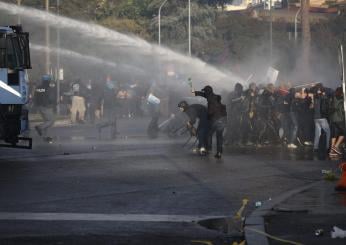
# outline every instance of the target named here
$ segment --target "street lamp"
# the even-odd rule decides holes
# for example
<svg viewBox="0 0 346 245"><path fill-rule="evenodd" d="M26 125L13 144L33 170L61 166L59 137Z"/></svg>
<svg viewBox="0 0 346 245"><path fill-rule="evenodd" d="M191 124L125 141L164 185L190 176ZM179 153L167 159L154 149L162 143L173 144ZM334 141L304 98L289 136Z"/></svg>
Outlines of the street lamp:
<svg viewBox="0 0 346 245"><path fill-rule="evenodd" d="M161 46L161 10L162 8L168 0L166 0L160 5L158 13L158 22L159 32L158 37L159 35L158 40L159 46Z"/></svg>
<svg viewBox="0 0 346 245"><path fill-rule="evenodd" d="M188 0L188 6L189 4L188 9L188 37L189 41L188 39L189 45L189 55L191 58L191 0Z"/></svg>
<svg viewBox="0 0 346 245"><path fill-rule="evenodd" d="M57 51L58 49L57 56L57 73L56 71L57 77L56 75L57 81L57 114L60 115L60 28L58 24L57 27ZM56 0L57 14L59 17L60 13L60 0Z"/></svg>
<svg viewBox="0 0 346 245"><path fill-rule="evenodd" d="M21 23L21 18L19 13L17 17L18 18L17 21L19 26ZM21 6L21 1L23 0L17 0L17 5L20 6Z"/></svg>
<svg viewBox="0 0 346 245"><path fill-rule="evenodd" d="M301 8L299 8L295 16L295 42L297 39L297 28L298 16L301 10Z"/></svg>
<svg viewBox="0 0 346 245"><path fill-rule="evenodd" d="M47 50L46 53L46 74L51 74L50 67L50 51L49 53L50 45L50 28L48 22L46 22L45 25L45 32L46 36L45 37ZM45 8L46 12L49 12L50 4L50 0L45 0Z"/></svg>

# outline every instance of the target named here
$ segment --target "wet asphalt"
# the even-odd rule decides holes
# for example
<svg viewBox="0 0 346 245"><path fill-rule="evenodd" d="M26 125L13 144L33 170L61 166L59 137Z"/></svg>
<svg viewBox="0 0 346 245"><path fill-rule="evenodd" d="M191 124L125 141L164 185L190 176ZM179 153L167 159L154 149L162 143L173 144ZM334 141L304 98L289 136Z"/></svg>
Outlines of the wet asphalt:
<svg viewBox="0 0 346 245"><path fill-rule="evenodd" d="M255 208L255 202L267 200L289 190L320 180L322 169L336 169L339 162L326 159L320 154L312 154L310 149L303 148L295 151L290 151L279 146L266 146L258 149L251 147L234 148L226 147L223 159L217 160L212 155L205 157L194 155L188 147L183 148L186 137L172 139L162 134L158 139L148 139L145 134L146 120L123 119L120 123L117 140L110 140L106 131L99 137L95 126L85 125L56 127L50 131L55 141L50 145L38 138L34 133L34 148L30 150L0 148L0 244L196 244L196 240L209 241L215 244L229 244L231 235L222 231L207 229L196 222L213 217L233 217L241 205L244 197L250 200L245 212L248 216ZM36 218L23 219L26 214L36 214ZM44 214L48 214L48 218L43 219ZM91 215L98 217L94 220ZM76 214L79 218L73 219Z"/></svg>

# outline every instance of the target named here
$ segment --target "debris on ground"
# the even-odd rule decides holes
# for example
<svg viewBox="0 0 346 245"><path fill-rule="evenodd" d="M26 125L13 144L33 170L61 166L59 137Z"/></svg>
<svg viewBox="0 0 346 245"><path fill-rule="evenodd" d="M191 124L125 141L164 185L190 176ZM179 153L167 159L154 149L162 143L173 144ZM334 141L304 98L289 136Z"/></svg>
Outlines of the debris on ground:
<svg viewBox="0 0 346 245"><path fill-rule="evenodd" d="M333 227L333 231L331 231L331 236L333 239L338 238L345 238L346 236L346 230L343 230L335 226Z"/></svg>

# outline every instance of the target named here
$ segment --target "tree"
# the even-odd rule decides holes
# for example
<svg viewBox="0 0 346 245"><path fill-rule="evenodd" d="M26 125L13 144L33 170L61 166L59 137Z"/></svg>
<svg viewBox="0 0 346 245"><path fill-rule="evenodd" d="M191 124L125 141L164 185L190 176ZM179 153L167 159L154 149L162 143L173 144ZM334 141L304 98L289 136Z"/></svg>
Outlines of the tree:
<svg viewBox="0 0 346 245"><path fill-rule="evenodd" d="M201 4L207 4L215 7L217 6L221 6L223 8L225 4L230 3L234 2L232 1L234 0L199 0L198 2Z"/></svg>
<svg viewBox="0 0 346 245"><path fill-rule="evenodd" d="M162 10L161 15L161 35L163 44L182 51L187 51L188 47L188 10L187 1L175 1L173 0L168 2ZM215 26L216 14L215 9L208 6L199 4L193 1L191 4L192 40L192 51L195 55L198 53L203 53L204 40L213 40L216 36L216 30ZM150 30L154 35L154 39L157 40L158 20L155 16L151 22ZM161 1L154 0L148 7L151 12L155 14L158 11Z"/></svg>

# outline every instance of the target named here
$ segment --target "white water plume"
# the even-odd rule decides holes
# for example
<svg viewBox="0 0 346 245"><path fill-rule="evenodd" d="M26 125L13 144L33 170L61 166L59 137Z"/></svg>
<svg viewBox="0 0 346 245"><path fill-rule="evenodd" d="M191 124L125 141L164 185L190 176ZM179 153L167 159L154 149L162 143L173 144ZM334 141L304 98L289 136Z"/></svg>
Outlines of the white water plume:
<svg viewBox="0 0 346 245"><path fill-rule="evenodd" d="M229 72L225 73L207 64L196 58L192 58L178 53L166 48L159 47L137 37L126 35L98 25L75 20L70 18L59 16L39 10L27 7L24 7L6 3L0 1L0 9L9 12L13 14L20 15L38 23L46 23L50 25L59 27L62 30L69 30L73 33L79 33L80 37L87 38L91 40L97 40L97 45L103 44L112 46L126 52L129 56L131 51L133 56L138 59L142 55L146 56L148 55L157 58L161 61L171 62L175 62L184 67L184 72L186 76L191 76L196 81L202 81L200 85L208 81L211 85L215 85L219 88L233 89L234 82L243 80ZM151 62L142 61L142 63L149 63Z"/></svg>
<svg viewBox="0 0 346 245"><path fill-rule="evenodd" d="M41 45L34 44L30 43L30 49L43 52L47 52L59 54L57 53L61 54L60 55L72 58L79 59L84 61L91 62L95 64L106 65L112 68L117 68L118 66L116 63L91 56L82 54L74 51L60 48L60 49L48 47Z"/></svg>
<svg viewBox="0 0 346 245"><path fill-rule="evenodd" d="M48 52L58 54L65 57L70 58L77 59L84 62L90 62L90 63L102 65L107 66L111 68L115 68L124 69L133 73L139 74L143 74L146 72L145 71L137 67L125 64L118 64L114 62L106 60L96 57L88 55L81 54L81 53L66 49L60 48L51 48L53 47L48 48L47 46L39 45L31 43L30 45L30 49L33 50L41 52Z"/></svg>

